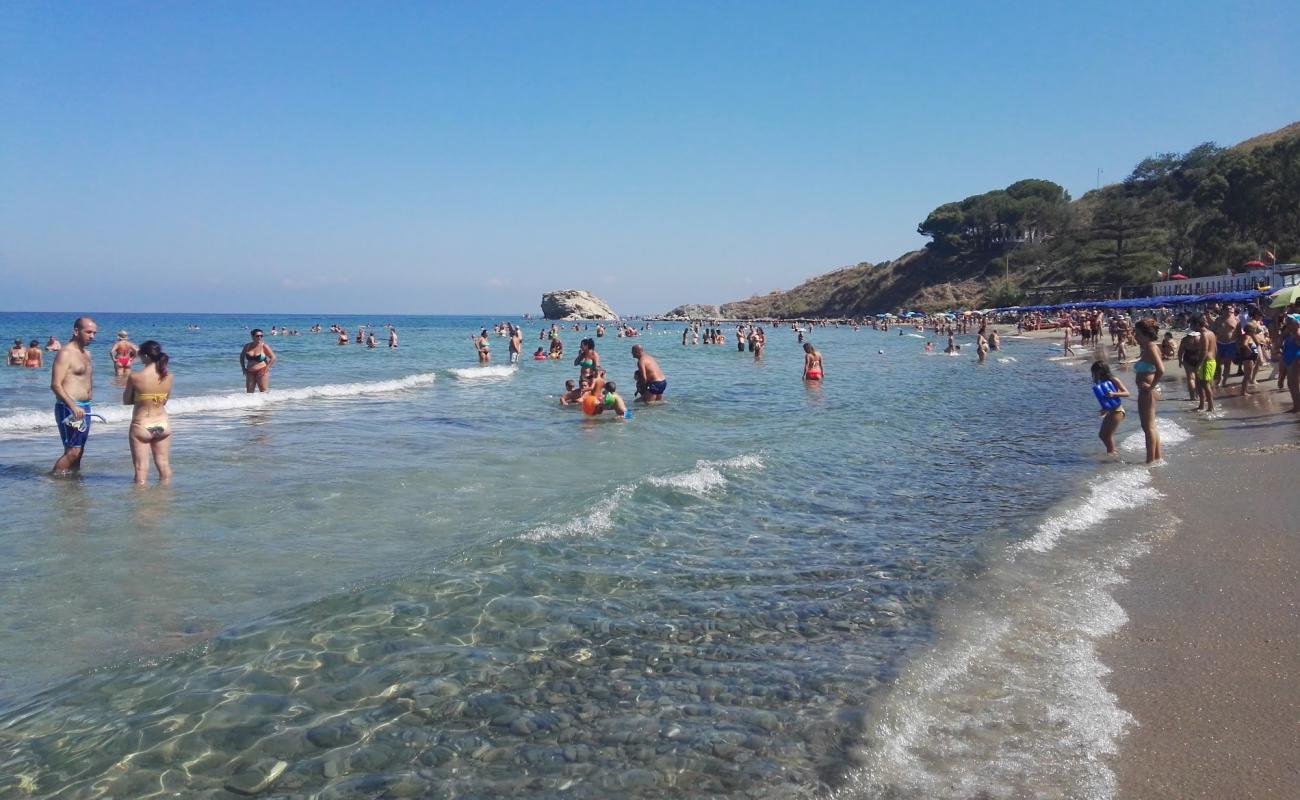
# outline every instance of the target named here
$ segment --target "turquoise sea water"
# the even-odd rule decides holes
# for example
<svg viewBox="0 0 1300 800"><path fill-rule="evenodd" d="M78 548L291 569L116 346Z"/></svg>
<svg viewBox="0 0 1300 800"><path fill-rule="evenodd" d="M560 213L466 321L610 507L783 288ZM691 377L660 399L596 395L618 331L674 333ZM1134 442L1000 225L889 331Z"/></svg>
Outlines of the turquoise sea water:
<svg viewBox="0 0 1300 800"><path fill-rule="evenodd" d="M937 796L935 786L962 787L972 741L993 749L1009 775L1106 788L1089 763L1114 730L1087 722L1063 753L1046 744L1061 724L1031 705L971 731L942 724L943 702L990 695L970 684L928 704L914 667L995 622L1019 642L1044 708L1076 704L1079 716L1109 714L1092 684L1068 683L1048 651L1073 634L1067 621L1022 623L1025 609L1047 609L1062 584L1098 571L1055 546L1089 524L1080 508L1120 514L1131 505L1114 487L1144 485L1130 467L1099 467L1094 403L1086 379L1050 360L1045 343L1010 340L988 363L925 353L914 332L816 328L808 336L824 354L829 380L811 388L800 381L801 351L789 328L771 329L763 360L727 346L681 346L681 325L659 323L636 340L600 339L602 362L630 400L633 342L657 355L669 378L668 402L624 421L587 418L556 403L571 362L532 362L543 322L524 321L524 363L505 368L506 340L493 337L494 367L478 369L470 337L492 317L99 316L95 409L110 421L95 426L79 481L45 476L60 453L46 371L0 371L0 501L7 511L0 543L0 616L0 796L76 797L231 796L231 788L262 789L270 796L812 796L835 790L854 796ZM161 341L173 358L174 483L133 487L123 407L105 354L118 328ZM268 396L245 396L236 356L251 326L308 328L314 323L397 325L401 348L336 347L331 333L267 339L280 356ZM72 315L2 314L0 335L65 339ZM588 332L563 332L570 360ZM1021 744L1037 768L1016 767ZM1032 644L1052 624L1061 634Z"/></svg>

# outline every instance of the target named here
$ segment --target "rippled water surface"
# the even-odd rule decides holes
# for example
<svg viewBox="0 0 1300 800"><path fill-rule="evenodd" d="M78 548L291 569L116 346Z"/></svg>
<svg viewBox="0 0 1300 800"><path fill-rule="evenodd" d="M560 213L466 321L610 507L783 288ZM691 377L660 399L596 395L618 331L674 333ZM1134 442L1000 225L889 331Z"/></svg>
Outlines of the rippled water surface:
<svg viewBox="0 0 1300 800"><path fill-rule="evenodd" d="M0 796L68 797L231 796L231 791L342 796L810 796L844 784L901 668L933 647L940 601L972 583L1096 470L1094 414L1086 380L1044 359L1044 343L1011 341L992 363L922 353L922 338L846 328L813 330L829 371L825 386L804 387L794 333L776 328L763 361L728 346L681 346L681 326L660 325L640 339L669 374L668 403L623 422L559 408L556 399L572 365L527 360L516 369L477 370L469 337L490 318L319 319L397 324L401 349L337 347L329 334L268 340L281 356L266 398L244 396L236 358L247 326L283 323L306 330L317 318L99 316L96 399L109 422L95 427L79 481L44 476L59 453L45 374L9 368L0 374L0 500L8 511L0 545L0 755ZM133 488L125 426L105 351L116 328L161 340L175 358L173 485ZM64 335L66 316L0 314L7 336ZM631 342L601 339L602 363L631 399ZM525 359L539 345L537 321L525 322ZM563 333L571 358L584 333Z"/></svg>

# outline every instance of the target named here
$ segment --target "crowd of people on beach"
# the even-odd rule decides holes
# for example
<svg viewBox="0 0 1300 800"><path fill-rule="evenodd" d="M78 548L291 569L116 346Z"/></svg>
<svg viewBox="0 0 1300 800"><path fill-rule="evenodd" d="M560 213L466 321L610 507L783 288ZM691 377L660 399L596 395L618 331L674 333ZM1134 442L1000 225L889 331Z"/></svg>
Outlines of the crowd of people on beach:
<svg viewBox="0 0 1300 800"><path fill-rule="evenodd" d="M836 320L763 320L771 328L789 327L803 351L801 380L814 384L826 379L824 355L805 336L818 326L862 328L947 338L946 355L960 355L956 336L974 334L976 363L986 364L988 354L1003 347L995 325L1014 326L1018 337L1038 331L1060 330L1062 358L1079 357L1075 345L1092 353L1091 378L1102 421L1098 435L1108 454L1117 453L1115 435L1126 414L1123 402L1135 392L1148 464L1162 460L1156 414L1167 361L1182 372L1179 382L1198 412L1211 413L1226 396L1244 397L1259 392L1261 380L1290 391L1291 413L1300 413L1300 300L1282 309L1269 309L1260 304L1210 305L1198 311L1176 313L1159 306L1138 319L1097 309L1076 310L1053 317L1042 314L945 314ZM124 390L122 402L133 407L128 437L137 483L146 482L150 460L164 482L172 476L169 455L172 430L165 407L173 389L168 356L154 339L136 346L123 329L107 353ZM12 367L42 368L46 353L54 354L50 387L55 396L55 416L64 451L52 470L57 475L77 472L94 418L104 419L91 412L93 366L88 349L99 333L93 318L76 319L67 345L50 335L45 344L16 338L6 361ZM583 338L573 362L579 374L566 382L559 404L579 407L590 417L612 411L618 419L632 419L629 407L602 365L597 342L609 335L605 325L596 323L594 336ZM247 393L269 391L271 370L278 358L263 329L255 328L238 355ZM657 359L639 344L631 346L635 403L662 403L668 380ZM729 338L718 321L690 322L682 331L682 346L725 345ZM741 321L733 332L736 349L762 359L768 333L763 325ZM559 325L553 323L537 336L550 345L537 347L533 361L559 360L565 356ZM509 364L519 364L524 330L510 321L493 326L494 334L508 339ZM491 346L487 327L472 339L480 366L491 364ZM358 327L355 343L377 348L374 325ZM653 327L648 321L639 329L620 322L616 338L634 338ZM337 324L329 326L341 345L349 344L349 330ZM297 331L272 325L270 336L297 336ZM387 324L389 349L398 347L397 328ZM1131 390L1118 372L1130 366L1133 374ZM572 331L591 331L591 323L573 323ZM926 339L922 352L934 354L934 339ZM321 333L318 323L309 332ZM1273 371L1261 378L1265 366Z"/></svg>

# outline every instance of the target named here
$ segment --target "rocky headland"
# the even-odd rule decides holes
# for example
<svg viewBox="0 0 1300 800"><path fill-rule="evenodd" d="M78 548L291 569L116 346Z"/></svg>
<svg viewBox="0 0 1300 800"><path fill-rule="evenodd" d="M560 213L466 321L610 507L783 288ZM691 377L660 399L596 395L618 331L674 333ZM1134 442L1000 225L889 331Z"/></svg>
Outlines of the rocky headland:
<svg viewBox="0 0 1300 800"><path fill-rule="evenodd" d="M618 315L606 302L587 291L570 289L544 293L541 302L541 307L546 320L602 320L619 319Z"/></svg>

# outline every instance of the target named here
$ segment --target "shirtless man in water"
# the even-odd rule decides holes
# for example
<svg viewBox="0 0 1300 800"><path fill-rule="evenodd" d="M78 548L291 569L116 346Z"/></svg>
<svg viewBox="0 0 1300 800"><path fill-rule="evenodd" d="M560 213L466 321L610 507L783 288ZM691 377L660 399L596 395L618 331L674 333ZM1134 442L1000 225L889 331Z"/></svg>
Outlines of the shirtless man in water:
<svg viewBox="0 0 1300 800"><path fill-rule="evenodd" d="M646 353L641 345L634 345L631 349L631 354L637 361L638 367L645 385L645 393L641 400L648 403L655 402L661 402L667 387L667 381L665 375L656 359Z"/></svg>
<svg viewBox="0 0 1300 800"><path fill-rule="evenodd" d="M1198 351L1192 352L1193 344L1188 349L1192 360L1196 367L1195 376L1198 402L1197 411L1214 411L1214 385L1217 366L1216 358L1217 350L1217 337L1205 324L1204 319L1198 315L1191 322L1192 329L1200 333Z"/></svg>
<svg viewBox="0 0 1300 800"><path fill-rule="evenodd" d="M55 396L55 417L64 449L62 457L57 461L52 470L55 475L65 475L78 471L91 425L90 413L93 381L93 367L87 348L94 341L97 331L97 324L87 316L75 320L69 343L58 352L52 367L51 390Z"/></svg>

